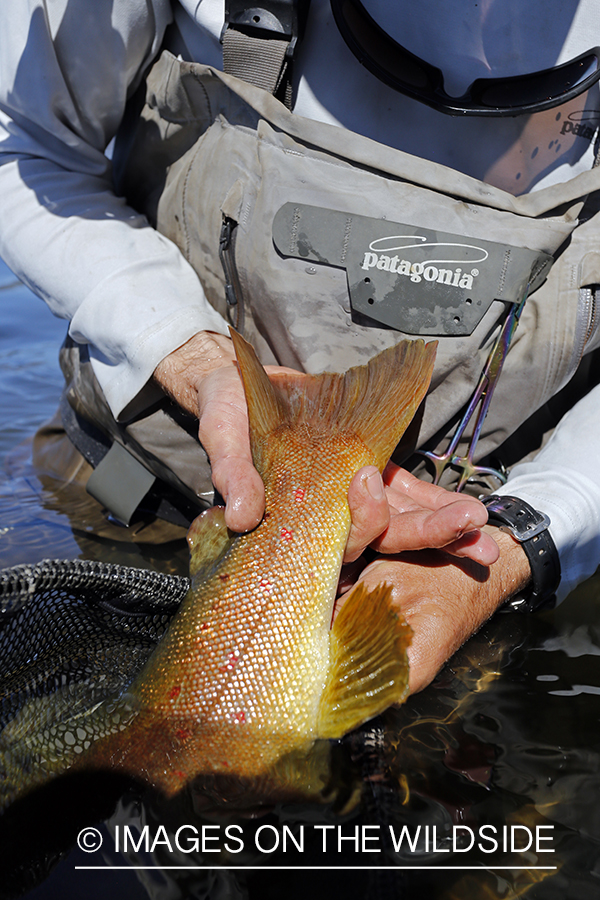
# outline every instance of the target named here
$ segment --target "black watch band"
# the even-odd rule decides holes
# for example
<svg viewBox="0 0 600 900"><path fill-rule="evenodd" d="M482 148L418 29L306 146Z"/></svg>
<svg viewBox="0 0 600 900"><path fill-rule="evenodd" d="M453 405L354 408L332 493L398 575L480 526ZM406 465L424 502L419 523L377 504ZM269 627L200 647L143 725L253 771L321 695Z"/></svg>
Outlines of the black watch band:
<svg viewBox="0 0 600 900"><path fill-rule="evenodd" d="M502 608L511 611L531 612L542 608L546 609L553 608L555 604L555 593L560 581L560 562L556 547L548 529L550 519L519 498L507 495L490 495L482 501L488 510L488 521L511 534L521 545L528 558L532 575L532 583L524 593L519 594L507 602Z"/></svg>

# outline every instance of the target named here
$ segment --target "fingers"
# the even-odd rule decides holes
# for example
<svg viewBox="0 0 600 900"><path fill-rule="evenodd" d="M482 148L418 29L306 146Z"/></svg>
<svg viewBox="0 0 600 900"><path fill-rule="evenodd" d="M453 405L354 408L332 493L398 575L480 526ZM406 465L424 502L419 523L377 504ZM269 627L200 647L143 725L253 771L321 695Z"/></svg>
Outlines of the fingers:
<svg viewBox="0 0 600 900"><path fill-rule="evenodd" d="M213 484L226 502L225 520L228 527L234 531L241 532L250 530L258 525L264 512L264 485L252 462L248 429L248 418L243 386L237 370L234 366L227 366L216 370L202 379L198 386L199 418L199 438L210 459Z"/></svg>
<svg viewBox="0 0 600 900"><path fill-rule="evenodd" d="M390 462L384 470L383 477L391 504L398 498L397 509L402 510L402 499L405 498L405 502L410 502L431 510L436 510L455 502L458 497L465 502L473 504L473 516L479 527L485 524L487 520L487 512L479 500L471 496L450 491L442 487L420 480L405 470Z"/></svg>
<svg viewBox="0 0 600 900"><path fill-rule="evenodd" d="M382 552L391 553L406 549L443 548L454 556L471 559L483 565L490 565L498 559L498 547L491 537L480 530L487 522L487 510L479 500L471 496L456 493L420 480L390 462L386 468L383 476L389 503L392 508L390 527L377 546ZM412 537L412 545L405 544Z"/></svg>
<svg viewBox="0 0 600 900"><path fill-rule="evenodd" d="M153 376L163 390L183 408L199 418L199 438L211 461L213 483L226 502L225 522L233 531L246 531L255 527L261 519L264 511L264 486L252 463L249 440L247 410L242 382L234 362L235 358L232 341L224 335L200 331L183 345L172 352L157 366Z"/></svg>
<svg viewBox="0 0 600 900"><path fill-rule="evenodd" d="M357 559L366 547L370 546L382 553L393 554L408 550L419 550L427 548L442 548L456 557L470 559L482 565L491 565L498 557L498 548L492 537L480 530L487 523L487 511L480 501L472 497L460 495L421 481L391 463L384 472L383 480L374 466L366 466L357 473L351 483L348 496L352 522L344 560L345 564Z"/></svg>
<svg viewBox="0 0 600 900"><path fill-rule="evenodd" d="M443 549L447 552L458 558L469 559L484 566L489 566L497 561L499 554L497 543L491 536L484 531L475 530L466 534L461 538L444 546Z"/></svg>
<svg viewBox="0 0 600 900"><path fill-rule="evenodd" d="M478 501L467 498L457 499L455 494L453 500L436 510L432 510L412 505L409 498L393 499L401 506L400 510L391 507L390 524L386 531L373 541L373 547L383 553L395 553L407 550L418 550L428 548L444 549L455 556L469 558L484 565L491 565L498 557L497 546L492 538L480 530L487 520L487 511Z"/></svg>
<svg viewBox="0 0 600 900"><path fill-rule="evenodd" d="M348 496L352 522L344 559L345 563L352 562L358 558L365 548L369 545L383 532L387 529L390 521L390 510L381 475L378 469L374 466L366 466L357 472L350 485Z"/></svg>
<svg viewBox="0 0 600 900"><path fill-rule="evenodd" d="M261 521L264 511L265 498L263 481L253 465L249 437L248 414L242 381L235 362L235 355L231 339L223 335L210 332L199 332L170 354L155 369L154 378L164 391L184 409L199 419L199 438L210 460L213 485L226 501L225 521L230 529L240 532L251 530ZM290 373L299 374L285 367L267 366L266 370L269 375Z"/></svg>

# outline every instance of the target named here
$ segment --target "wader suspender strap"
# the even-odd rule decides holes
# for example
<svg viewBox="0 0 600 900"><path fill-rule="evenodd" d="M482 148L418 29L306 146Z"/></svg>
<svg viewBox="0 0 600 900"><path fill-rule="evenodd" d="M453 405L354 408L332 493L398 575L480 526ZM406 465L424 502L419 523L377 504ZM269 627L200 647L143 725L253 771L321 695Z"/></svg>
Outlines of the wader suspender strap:
<svg viewBox="0 0 600 900"><path fill-rule="evenodd" d="M225 0L225 24L221 35L224 71L273 94L291 110L292 104L292 62L299 38L301 38L310 0L262 0L262 6L251 6L243 0Z"/></svg>

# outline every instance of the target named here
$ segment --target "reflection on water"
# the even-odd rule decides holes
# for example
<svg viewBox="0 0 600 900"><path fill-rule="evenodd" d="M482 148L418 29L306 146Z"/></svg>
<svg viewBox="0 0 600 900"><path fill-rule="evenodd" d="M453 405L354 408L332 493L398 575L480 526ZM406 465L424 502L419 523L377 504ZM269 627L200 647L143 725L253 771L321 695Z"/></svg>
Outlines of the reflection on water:
<svg viewBox="0 0 600 900"><path fill-rule="evenodd" d="M324 898L334 891L359 900L424 897L440 900L481 900L527 896L535 900L574 899L600 896L600 732L598 721L600 635L599 580L585 583L557 612L528 617L498 616L460 651L430 689L331 748L337 782L325 804L294 803L241 815L219 803L218 792L189 790L170 801L114 776L68 776L24 798L0 818L0 898L25 896L34 900L102 898L260 898ZM0 478L0 566L51 558L90 558L178 573L185 572L187 554L182 540L163 545L146 542L143 527L132 537L106 522L76 487L60 496L32 471L27 444L18 448L55 409L61 387L56 356L64 328L2 267L0 277L3 328L0 334L0 452L5 462ZM76 847L77 834L90 827L98 827L103 849L87 853ZM94 871L75 868L92 865L105 867Z"/></svg>

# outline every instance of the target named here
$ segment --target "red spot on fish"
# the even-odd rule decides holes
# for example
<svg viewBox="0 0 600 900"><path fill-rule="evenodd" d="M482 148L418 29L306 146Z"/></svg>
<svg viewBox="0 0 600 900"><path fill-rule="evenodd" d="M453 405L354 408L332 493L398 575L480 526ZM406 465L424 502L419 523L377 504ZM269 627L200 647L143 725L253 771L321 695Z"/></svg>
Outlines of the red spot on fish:
<svg viewBox="0 0 600 900"><path fill-rule="evenodd" d="M200 629L201 631L205 631L209 629L210 626L209 623L205 622L201 624Z"/></svg>
<svg viewBox="0 0 600 900"><path fill-rule="evenodd" d="M184 780L186 776L185 775L181 770L173 770L173 774L178 778L182 780Z"/></svg>
<svg viewBox="0 0 600 900"><path fill-rule="evenodd" d="M293 540L293 530L284 527L281 528L280 536L282 540L291 541Z"/></svg>
<svg viewBox="0 0 600 900"><path fill-rule="evenodd" d="M181 686L177 685L172 688L168 695L170 700L173 700L177 698L181 692Z"/></svg>
<svg viewBox="0 0 600 900"><path fill-rule="evenodd" d="M232 671L236 666L239 659L239 651L233 651L229 656L227 662L219 668L220 673L224 673L228 671Z"/></svg>
<svg viewBox="0 0 600 900"><path fill-rule="evenodd" d="M261 588L267 593L270 592L270 591L272 587L272 583L269 582L264 579L260 581L259 586Z"/></svg>
<svg viewBox="0 0 600 900"><path fill-rule="evenodd" d="M225 581L229 579L230 578L230 574L226 573L225 574L221 574L218 576L220 580Z"/></svg>
<svg viewBox="0 0 600 900"><path fill-rule="evenodd" d="M294 493L294 499L296 503L301 503L304 501L306 492L304 488L297 488Z"/></svg>
<svg viewBox="0 0 600 900"><path fill-rule="evenodd" d="M179 740L184 741L188 739L191 735L191 730L182 728L175 731L175 735Z"/></svg>
<svg viewBox="0 0 600 900"><path fill-rule="evenodd" d="M246 719L245 712L241 710L234 714L233 719L236 722L241 723L245 723Z"/></svg>

